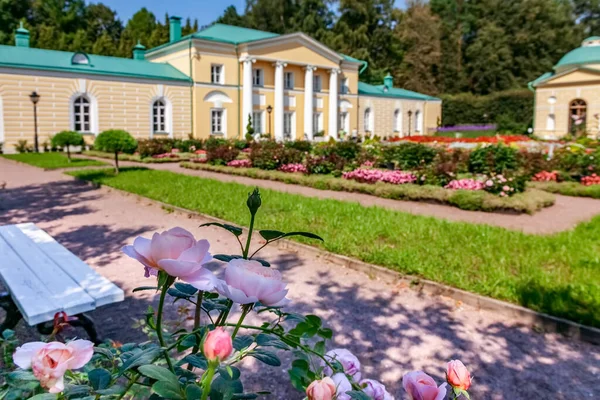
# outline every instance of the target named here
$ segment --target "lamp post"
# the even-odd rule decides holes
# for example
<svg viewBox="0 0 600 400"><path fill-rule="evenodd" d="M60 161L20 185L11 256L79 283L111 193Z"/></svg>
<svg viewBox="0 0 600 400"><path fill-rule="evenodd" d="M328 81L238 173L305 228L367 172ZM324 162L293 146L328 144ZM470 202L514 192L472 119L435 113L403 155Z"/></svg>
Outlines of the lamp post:
<svg viewBox="0 0 600 400"><path fill-rule="evenodd" d="M408 135L410 138L411 134L411 122L412 112L410 109L408 112Z"/></svg>
<svg viewBox="0 0 600 400"><path fill-rule="evenodd" d="M273 110L273 107L270 105L268 105L266 109L268 113L269 129L268 133L269 135L269 139L271 136L271 114Z"/></svg>
<svg viewBox="0 0 600 400"><path fill-rule="evenodd" d="M40 96L36 91L34 91L29 95L30 99L33 104L34 122L34 151L39 154L38 135L37 114L37 103L39 102Z"/></svg>

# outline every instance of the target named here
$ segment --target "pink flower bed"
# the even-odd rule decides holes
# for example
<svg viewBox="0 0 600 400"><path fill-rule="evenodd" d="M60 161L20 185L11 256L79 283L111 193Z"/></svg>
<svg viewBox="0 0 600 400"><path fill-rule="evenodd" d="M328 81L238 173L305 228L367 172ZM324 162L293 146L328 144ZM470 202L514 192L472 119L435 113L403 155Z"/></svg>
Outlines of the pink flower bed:
<svg viewBox="0 0 600 400"><path fill-rule="evenodd" d="M306 167L302 164L298 163L291 163L293 164L288 164L282 165L279 169L279 171L289 173L306 173L308 172Z"/></svg>
<svg viewBox="0 0 600 400"><path fill-rule="evenodd" d="M233 160L227 163L228 168L229 167L240 168L251 168L252 166L252 164L250 160L246 159L243 159L239 160Z"/></svg>
<svg viewBox="0 0 600 400"><path fill-rule="evenodd" d="M485 186L484 183L474 179L459 179L457 180L453 180L447 184L444 188L454 190L483 190Z"/></svg>
<svg viewBox="0 0 600 400"><path fill-rule="evenodd" d="M581 183L585 186L597 185L600 184L600 176L599 176L595 173L590 176L586 176L581 178Z"/></svg>
<svg viewBox="0 0 600 400"><path fill-rule="evenodd" d="M402 171L393 171L373 169L358 168L350 172L343 173L343 179L349 179L364 183L371 183L382 182L394 184L399 184L414 183L416 180L416 176L411 173Z"/></svg>
<svg viewBox="0 0 600 400"><path fill-rule="evenodd" d="M543 182L556 182L558 177L558 172L556 171L549 172L547 171L541 171L533 176L532 181Z"/></svg>
<svg viewBox="0 0 600 400"><path fill-rule="evenodd" d="M179 155L174 153L166 153L162 154L154 155L151 157L157 159L170 158L179 158Z"/></svg>

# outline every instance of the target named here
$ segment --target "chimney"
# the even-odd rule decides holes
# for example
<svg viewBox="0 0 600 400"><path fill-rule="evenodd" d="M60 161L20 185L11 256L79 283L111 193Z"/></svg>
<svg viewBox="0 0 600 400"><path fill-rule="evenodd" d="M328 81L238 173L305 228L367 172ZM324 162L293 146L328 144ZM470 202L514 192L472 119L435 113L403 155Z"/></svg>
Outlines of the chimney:
<svg viewBox="0 0 600 400"><path fill-rule="evenodd" d="M18 47L30 47L30 35L28 30L24 28L23 23L21 20L20 27L16 30L15 39L15 45Z"/></svg>
<svg viewBox="0 0 600 400"><path fill-rule="evenodd" d="M393 88L393 78L388 72L387 76L384 77L384 87L388 90L392 88Z"/></svg>
<svg viewBox="0 0 600 400"><path fill-rule="evenodd" d="M181 17L172 16L171 18L170 16L170 43L175 42L181 39Z"/></svg>
<svg viewBox="0 0 600 400"><path fill-rule="evenodd" d="M134 45L133 52L133 59L136 60L145 60L145 53L146 47L141 44L139 40L135 47Z"/></svg>

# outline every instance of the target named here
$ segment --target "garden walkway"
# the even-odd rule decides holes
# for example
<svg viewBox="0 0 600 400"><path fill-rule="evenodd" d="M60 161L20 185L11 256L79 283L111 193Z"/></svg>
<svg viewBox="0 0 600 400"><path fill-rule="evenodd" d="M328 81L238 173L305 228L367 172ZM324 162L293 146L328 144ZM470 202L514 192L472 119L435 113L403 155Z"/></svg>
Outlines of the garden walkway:
<svg viewBox="0 0 600 400"><path fill-rule="evenodd" d="M554 206L542 210L532 215L518 214L493 213L462 210L452 206L411 201L402 201L382 198L365 194L316 189L297 185L218 173L209 171L193 170L180 167L178 163L144 164L133 162L120 162L120 165L138 166L142 165L148 168L171 171L183 174L219 180L225 182L233 182L307 196L357 202L365 206L378 206L419 215L430 216L449 220L492 225L533 234L551 234L574 228L578 224L589 220L600 213L600 200L589 198L556 195L556 202ZM100 158L86 157L100 160Z"/></svg>
<svg viewBox="0 0 600 400"><path fill-rule="evenodd" d="M475 376L472 399L512 400L597 398L600 394L600 352L598 347L552 334L541 334L520 325L519 321L466 306L446 298L421 295L408 288L369 278L364 274L335 265L307 254L285 252L274 248L265 250L264 257L281 270L290 287L291 310L320 315L334 330L335 345L347 347L358 354L364 366L362 375L383 381L398 400L402 398L401 375L411 369L423 369L441 382L446 359L461 358ZM50 172L0 159L0 181L7 181L6 189L0 189L0 225L31 221L47 231L78 256L125 290L126 302L96 310L91 314L99 323L102 335L122 342L146 339L133 325L152 303L156 305L156 295L149 291L132 293L133 288L151 283L143 277L142 267L121 253L120 248L139 235L151 236L152 231L181 226L211 241L213 253L232 251L238 243L229 235L214 228L197 228L204 220L168 212L135 197L118 194L108 188L99 189L73 180L57 171ZM277 385L269 399L300 399L304 397L288 386L285 368L269 368L267 374L257 372L257 365L249 361L248 368L253 372L245 379L248 388L268 390ZM18 332L21 338L36 339L35 332L20 325ZM172 318L176 306L168 306ZM241 207L246 199L240 199Z"/></svg>

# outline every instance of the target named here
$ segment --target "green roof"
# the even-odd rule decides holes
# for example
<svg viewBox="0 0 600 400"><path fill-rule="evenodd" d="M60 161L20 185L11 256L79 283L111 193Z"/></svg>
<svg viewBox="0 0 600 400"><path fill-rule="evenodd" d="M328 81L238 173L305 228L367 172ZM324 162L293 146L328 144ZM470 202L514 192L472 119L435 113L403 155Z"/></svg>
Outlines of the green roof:
<svg viewBox="0 0 600 400"><path fill-rule="evenodd" d="M554 73L552 72L547 72L537 78L533 81L529 82L528 86L531 88L537 86L537 84L538 84L546 80L554 75Z"/></svg>
<svg viewBox="0 0 600 400"><path fill-rule="evenodd" d="M77 53L33 48L0 45L0 66L4 67L67 72L128 77L133 78L182 81L189 81L188 77L171 65L164 63L156 63L148 61L125 58L111 57L88 54L89 64L72 64L72 56Z"/></svg>
<svg viewBox="0 0 600 400"><path fill-rule="evenodd" d="M600 40L600 36L592 36L587 38L583 40L584 44L586 42L598 40Z"/></svg>
<svg viewBox="0 0 600 400"><path fill-rule="evenodd" d="M555 69L567 66L573 65L592 64L596 64L600 63L600 46L584 46L575 49L569 52L560 59L558 63L554 67Z"/></svg>
<svg viewBox="0 0 600 400"><path fill-rule="evenodd" d="M362 95L383 97L407 99L427 101L439 101L440 99L435 97L404 89L398 88L393 87L387 90L384 90L385 86L383 85L374 86L363 82L358 82L358 93Z"/></svg>
<svg viewBox="0 0 600 400"><path fill-rule="evenodd" d="M234 44L240 44L280 36L279 34L252 29L229 25L216 23L191 35L193 38L223 42Z"/></svg>

